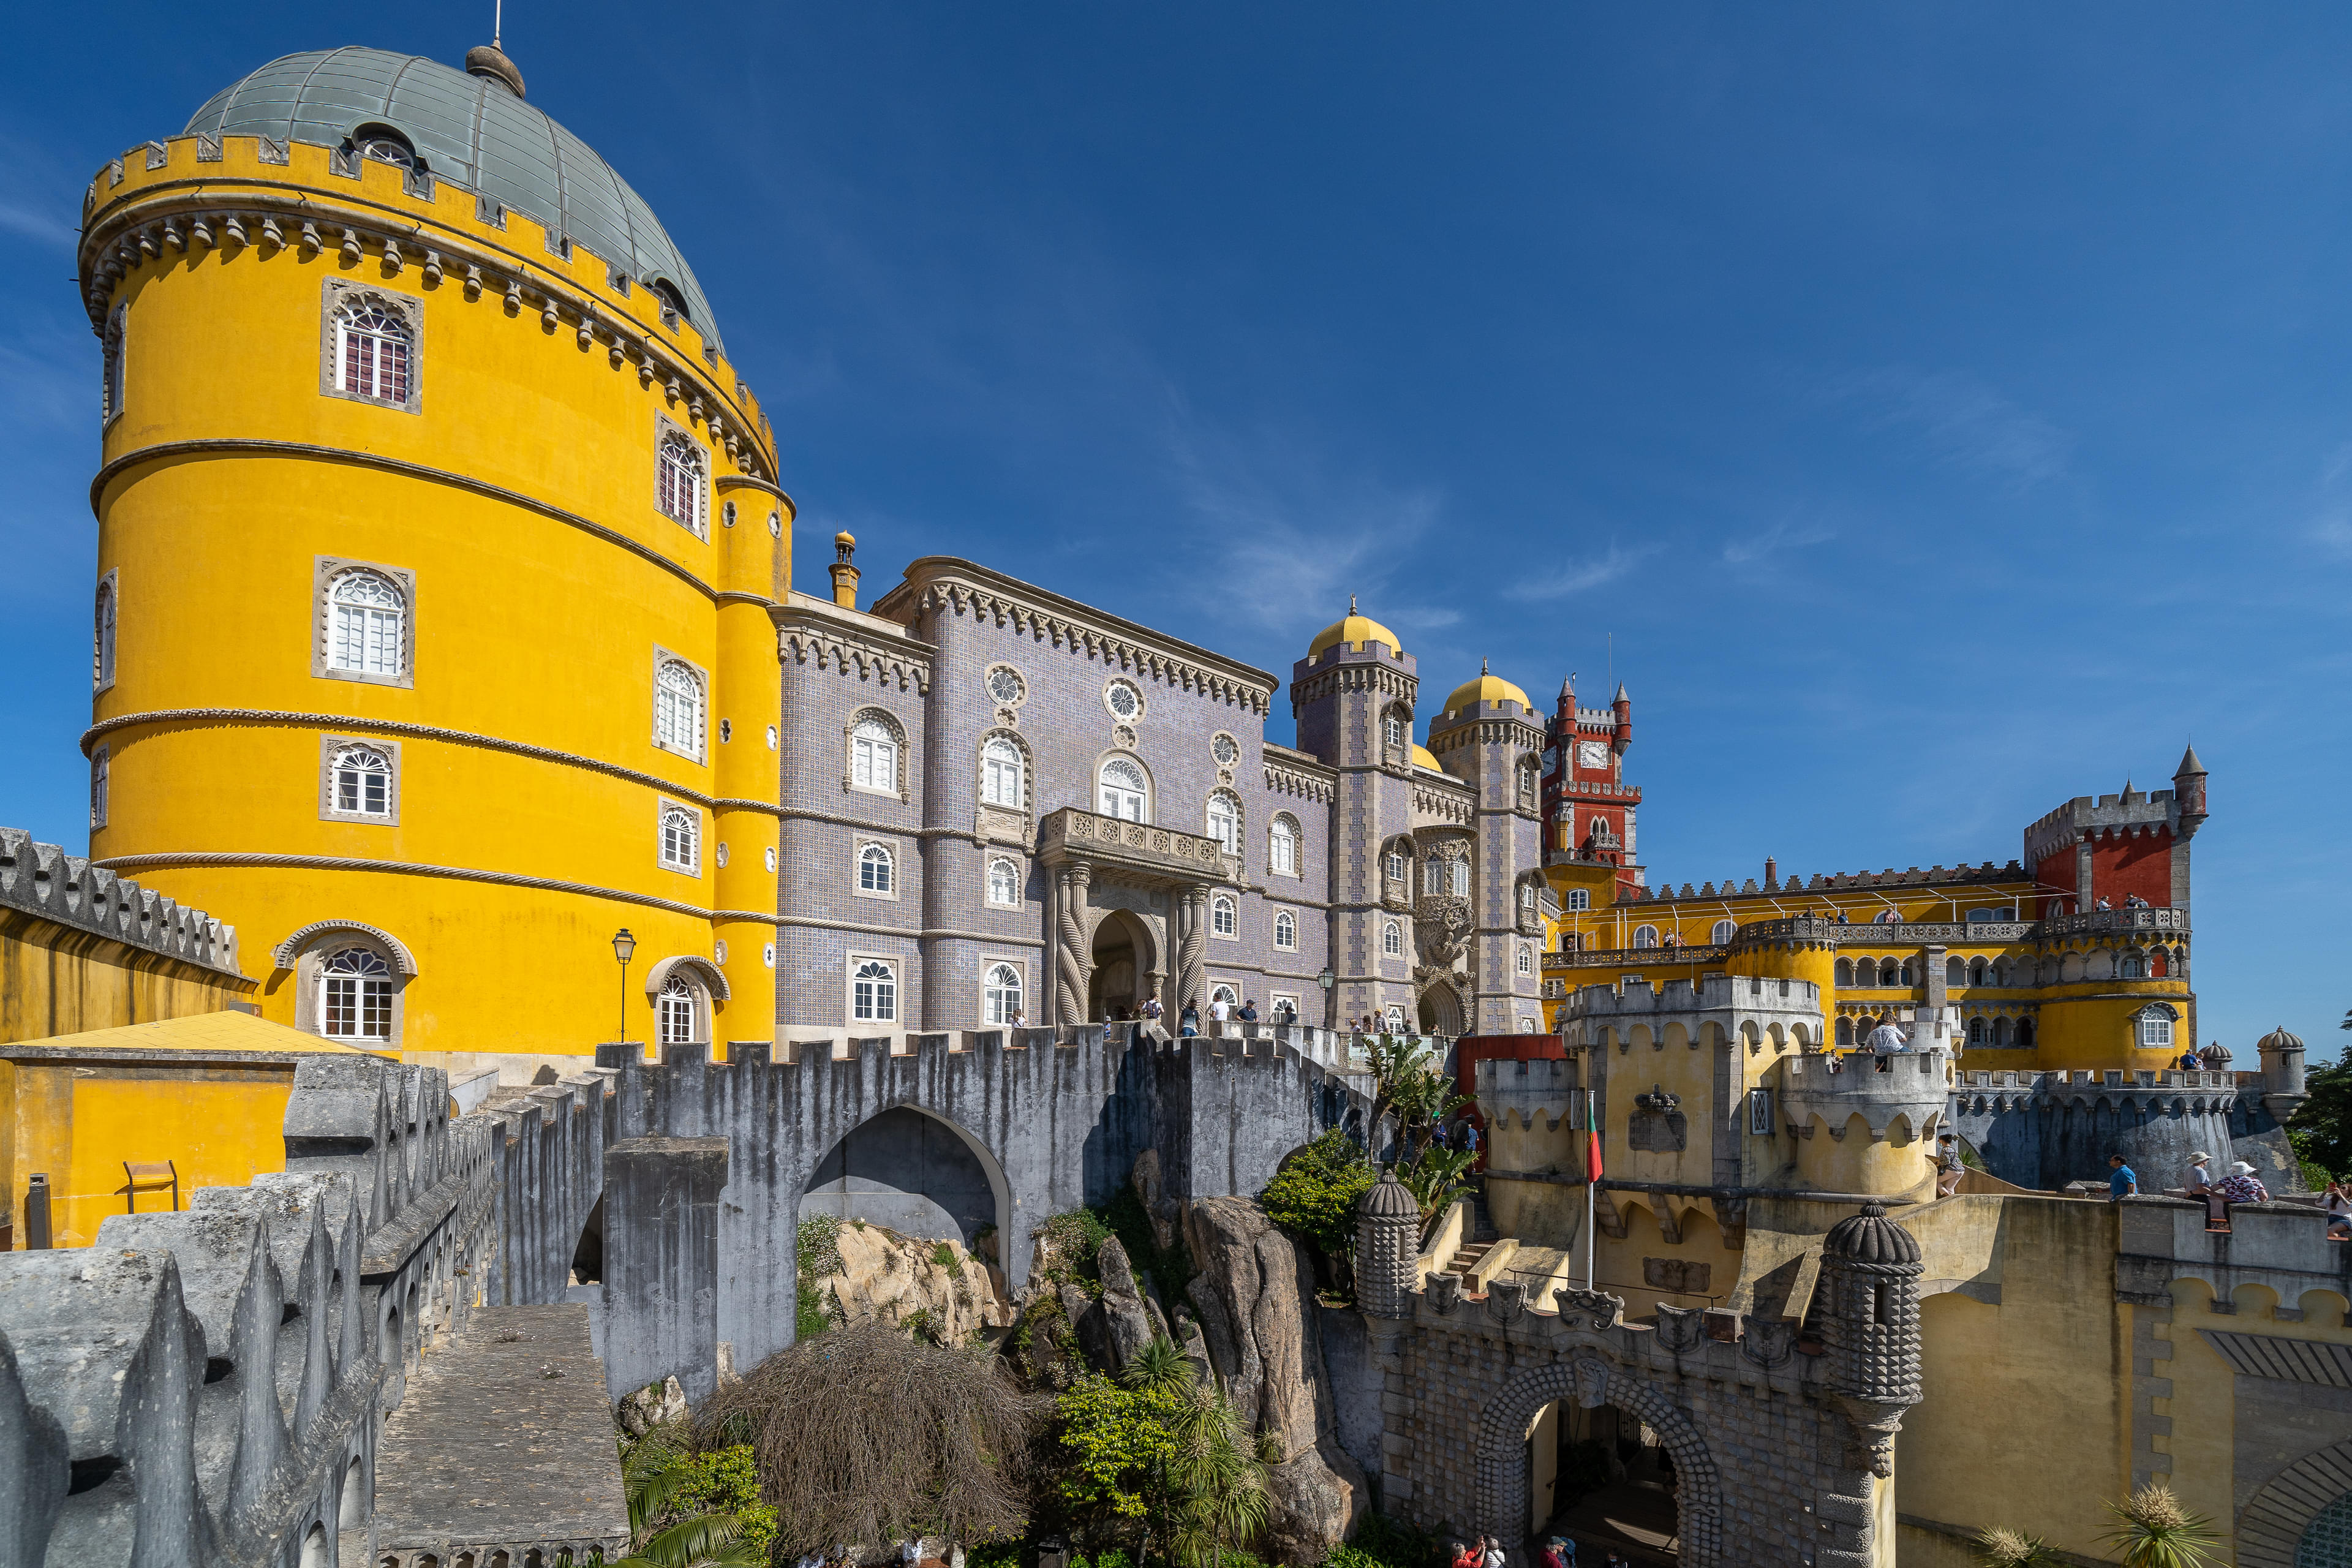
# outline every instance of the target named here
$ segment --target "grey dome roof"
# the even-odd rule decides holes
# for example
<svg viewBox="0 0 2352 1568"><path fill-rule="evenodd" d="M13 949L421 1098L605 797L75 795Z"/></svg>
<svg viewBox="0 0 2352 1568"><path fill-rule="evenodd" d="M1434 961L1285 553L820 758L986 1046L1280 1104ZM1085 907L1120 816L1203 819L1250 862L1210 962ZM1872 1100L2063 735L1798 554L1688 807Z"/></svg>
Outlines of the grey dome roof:
<svg viewBox="0 0 2352 1568"><path fill-rule="evenodd" d="M1883 1204L1865 1204L1858 1214L1843 1219L1830 1230L1825 1239L1824 1251L1827 1256L1874 1264L1918 1263L1922 1255L1916 1239L1888 1217Z"/></svg>
<svg viewBox="0 0 2352 1568"><path fill-rule="evenodd" d="M1419 1219L1419 1205L1411 1191L1401 1183L1392 1168L1383 1172L1379 1180L1370 1188L1363 1200L1363 1213L1371 1217Z"/></svg>
<svg viewBox="0 0 2352 1568"><path fill-rule="evenodd" d="M691 323L715 342L719 336L710 305L688 265L647 205L603 158L566 129L499 83L428 58L351 46L288 55L264 65L212 98L191 118L183 135L255 135L336 148L362 124L386 124L406 135L421 163L435 175L488 196L561 231L646 286L665 279L678 291Z"/></svg>
<svg viewBox="0 0 2352 1568"><path fill-rule="evenodd" d="M2284 1049L2304 1049L2305 1044L2302 1038L2291 1033L2282 1025L2258 1041L2258 1048L2273 1051Z"/></svg>

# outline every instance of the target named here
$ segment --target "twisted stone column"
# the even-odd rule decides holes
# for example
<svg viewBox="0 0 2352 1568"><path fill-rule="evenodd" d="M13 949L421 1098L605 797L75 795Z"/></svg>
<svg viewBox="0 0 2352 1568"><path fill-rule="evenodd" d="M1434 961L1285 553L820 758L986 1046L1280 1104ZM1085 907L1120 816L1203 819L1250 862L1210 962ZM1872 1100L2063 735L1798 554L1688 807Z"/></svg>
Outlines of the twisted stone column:
<svg viewBox="0 0 2352 1568"><path fill-rule="evenodd" d="M1184 1004L1202 1005L1205 998L1204 964L1206 935L1205 916L1210 889L1204 885L1194 885L1181 894L1180 910L1182 918L1180 936L1179 973L1176 1010L1180 1012Z"/></svg>
<svg viewBox="0 0 2352 1568"><path fill-rule="evenodd" d="M1076 1025L1085 1021L1089 980L1084 910L1090 883L1090 868L1082 863L1065 867L1059 874L1058 926L1056 936L1056 963L1059 1024Z"/></svg>

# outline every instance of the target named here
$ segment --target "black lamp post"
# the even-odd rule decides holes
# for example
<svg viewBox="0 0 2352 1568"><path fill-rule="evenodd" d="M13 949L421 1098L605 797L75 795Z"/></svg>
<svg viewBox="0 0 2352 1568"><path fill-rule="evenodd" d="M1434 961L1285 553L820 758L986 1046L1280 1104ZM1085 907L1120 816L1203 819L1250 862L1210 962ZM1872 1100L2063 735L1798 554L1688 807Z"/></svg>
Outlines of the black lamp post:
<svg viewBox="0 0 2352 1568"><path fill-rule="evenodd" d="M1321 970L1317 978L1317 983L1326 994L1326 1028L1332 1027L1332 995L1336 984L1336 976L1328 963Z"/></svg>
<svg viewBox="0 0 2352 1568"><path fill-rule="evenodd" d="M619 1032L615 1043L626 1043L626 1010L627 997L626 971L636 944L635 940L626 927L618 931L611 942L621 969L621 1006Z"/></svg>

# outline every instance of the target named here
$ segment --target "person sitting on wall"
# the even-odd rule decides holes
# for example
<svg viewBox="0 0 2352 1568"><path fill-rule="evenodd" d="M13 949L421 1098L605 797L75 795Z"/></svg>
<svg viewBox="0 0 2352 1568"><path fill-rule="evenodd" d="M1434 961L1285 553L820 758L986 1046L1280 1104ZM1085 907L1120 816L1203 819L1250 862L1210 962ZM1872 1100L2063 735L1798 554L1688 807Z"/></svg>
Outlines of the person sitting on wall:
<svg viewBox="0 0 2352 1568"><path fill-rule="evenodd" d="M2230 1206L2240 1204L2267 1202L2269 1196L2266 1188L2253 1173L2253 1167L2245 1161L2231 1163L2230 1174L2213 1187L2209 1203L2208 1231L2226 1234L2231 1229L2228 1211Z"/></svg>
<svg viewBox="0 0 2352 1568"><path fill-rule="evenodd" d="M1909 1051L1910 1044L1907 1034L1890 1017L1873 1029L1867 1038L1867 1048L1878 1055Z"/></svg>
<svg viewBox="0 0 2352 1568"><path fill-rule="evenodd" d="M2214 1185L2209 1167L2210 1157L2206 1152L2192 1152L2184 1177L2184 1192L2192 1199L2202 1201L2210 1195Z"/></svg>
<svg viewBox="0 0 2352 1568"><path fill-rule="evenodd" d="M2191 1072L2202 1070L2202 1063L2194 1048L2190 1047L2184 1050L2183 1054L2175 1065L2179 1070Z"/></svg>
<svg viewBox="0 0 2352 1568"><path fill-rule="evenodd" d="M2335 1241L2352 1240L2352 1194L2347 1194L2340 1181L2331 1179L2327 1184L2323 1202L2327 1219L2327 1232L2329 1239Z"/></svg>

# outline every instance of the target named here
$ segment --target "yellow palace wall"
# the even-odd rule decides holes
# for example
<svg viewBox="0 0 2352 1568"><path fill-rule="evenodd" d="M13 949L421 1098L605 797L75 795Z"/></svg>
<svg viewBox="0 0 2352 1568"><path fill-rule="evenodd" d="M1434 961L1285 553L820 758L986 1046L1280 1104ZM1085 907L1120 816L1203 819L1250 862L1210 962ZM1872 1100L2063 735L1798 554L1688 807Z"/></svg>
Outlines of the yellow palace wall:
<svg viewBox="0 0 2352 1568"><path fill-rule="evenodd" d="M118 584L116 682L96 699L92 744L110 749L110 807L93 855L239 928L266 1017L301 1027L291 973L269 971L271 947L311 921L340 918L381 928L415 953L419 973L403 989L403 1050L583 1053L614 1032L621 984L609 939L624 924L639 938L628 999L630 1037L647 1038L649 1005L636 982L663 956L712 955L714 936L731 936L726 971L737 1003L715 1007L714 1037L770 1037L772 928L713 920L713 910L773 911L775 882L761 849L773 844L779 672L768 612L788 578L791 503L772 483L739 471L709 423L718 415L751 464L774 468L727 362L706 367L694 327L662 329L647 290L618 297L599 258L550 254L538 224L516 213L502 230L476 220L473 195L444 184L432 202L404 194L397 168L364 162L358 181L329 174L324 149L295 143L289 166L259 165L251 139L227 138L222 161L197 166L194 139L170 143L166 168L99 178L94 235L126 205L142 221L198 199L205 210L308 195L324 243L307 254L289 213L282 247L261 245L255 206L246 245L162 250L116 287L126 311L123 411L109 426L99 483L100 564ZM320 393L322 285L334 278L422 301L417 414ZM409 685L316 676L320 556L412 574ZM399 747L396 826L320 820L321 735ZM714 475L707 542L655 508L655 450L663 420L697 435ZM696 761L656 747L652 740L656 647L693 663L707 676L706 757ZM657 864L657 808L665 798L693 808L702 823L698 877ZM372 241L353 263L331 217L412 232L396 272ZM631 346L658 341L659 374L614 358L614 323ZM485 256L501 270L468 300L466 257ZM300 858L294 865L206 864L215 856ZM524 278L521 308L509 311L497 279ZM425 248L439 244L442 278L427 280ZM578 305L603 323L583 348ZM562 305L551 330L542 284Z"/></svg>
<svg viewBox="0 0 2352 1568"><path fill-rule="evenodd" d="M0 909L0 1044L215 1011L252 999L254 983L12 910Z"/></svg>

